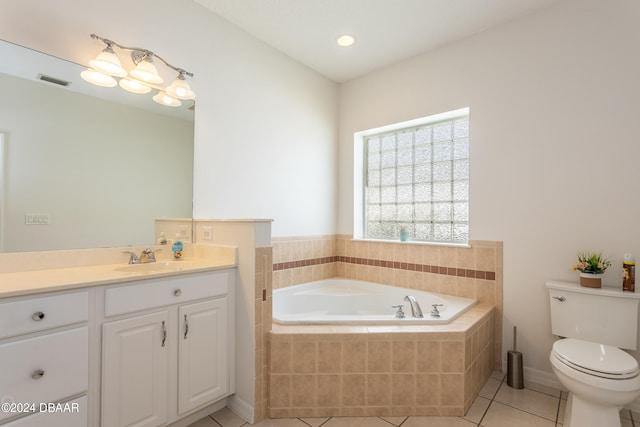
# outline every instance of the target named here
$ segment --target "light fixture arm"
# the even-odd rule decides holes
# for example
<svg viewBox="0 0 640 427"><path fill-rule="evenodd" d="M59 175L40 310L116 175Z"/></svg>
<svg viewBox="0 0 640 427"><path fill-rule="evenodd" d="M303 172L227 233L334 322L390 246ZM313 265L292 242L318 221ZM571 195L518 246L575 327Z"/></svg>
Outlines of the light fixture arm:
<svg viewBox="0 0 640 427"><path fill-rule="evenodd" d="M114 46L115 46L123 50L127 50L132 52L131 55L133 62L137 65L138 63L146 58L156 58L163 62L166 66L174 70L180 74L178 75L186 75L190 77L194 77L194 74L187 71L181 68L175 66L169 63L161 57L150 51L146 49L134 47L129 47L121 45L113 41L99 36L95 34L90 34L91 38L97 40L101 41L106 44L108 48Z"/></svg>

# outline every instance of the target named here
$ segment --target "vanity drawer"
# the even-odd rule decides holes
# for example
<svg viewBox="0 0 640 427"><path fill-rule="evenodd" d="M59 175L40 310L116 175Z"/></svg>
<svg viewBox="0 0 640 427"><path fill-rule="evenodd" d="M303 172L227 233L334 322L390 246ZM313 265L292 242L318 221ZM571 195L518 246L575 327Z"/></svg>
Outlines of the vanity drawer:
<svg viewBox="0 0 640 427"><path fill-rule="evenodd" d="M88 291L60 294L54 296L30 298L11 302L0 303L0 339L19 335L87 321L88 317Z"/></svg>
<svg viewBox="0 0 640 427"><path fill-rule="evenodd" d="M88 424L87 399L86 395L71 401L62 403L62 410L53 412L42 412L18 419L2 426L5 427L86 427Z"/></svg>
<svg viewBox="0 0 640 427"><path fill-rule="evenodd" d="M88 388L88 326L12 342L0 345L0 360L2 364L0 371L0 389L3 396L8 396L14 403L33 403L37 406L41 403L46 403L59 401L68 397L86 392ZM0 421L16 415L0 411Z"/></svg>
<svg viewBox="0 0 640 427"><path fill-rule="evenodd" d="M229 289L230 272L226 271L185 275L147 281L107 289L105 293L105 316L107 317L155 308L200 299L213 297L227 294Z"/></svg>

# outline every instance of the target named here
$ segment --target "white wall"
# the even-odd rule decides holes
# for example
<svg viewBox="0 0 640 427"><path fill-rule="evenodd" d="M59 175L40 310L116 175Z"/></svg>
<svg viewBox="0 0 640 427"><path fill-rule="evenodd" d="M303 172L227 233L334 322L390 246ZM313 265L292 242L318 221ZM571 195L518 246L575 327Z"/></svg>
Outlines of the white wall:
<svg viewBox="0 0 640 427"><path fill-rule="evenodd" d="M640 182L640 128L636 125L640 95L640 3L633 0L567 0L545 10L440 49L343 84L340 89L339 124L339 233L352 233L353 132L467 106L471 109L471 238L475 240L504 240L504 351L512 345L512 325L518 325L519 344L529 376L553 380L548 355L554 338L550 332L548 297L544 284L547 279L578 280L570 268L580 250L601 250L612 258L614 265L605 275L605 285L620 286L622 255L628 251L640 257L639 206L637 186Z"/></svg>
<svg viewBox="0 0 640 427"><path fill-rule="evenodd" d="M196 93L194 199L194 218L274 218L273 234L283 236L303 234L326 234L334 232L336 223L337 85L253 38L190 0L117 0L110 2L67 0L44 2L36 0L4 0L0 17L0 38L83 64L93 58L102 47L88 37L92 32L123 44L147 48L173 63L196 74L191 83Z"/></svg>

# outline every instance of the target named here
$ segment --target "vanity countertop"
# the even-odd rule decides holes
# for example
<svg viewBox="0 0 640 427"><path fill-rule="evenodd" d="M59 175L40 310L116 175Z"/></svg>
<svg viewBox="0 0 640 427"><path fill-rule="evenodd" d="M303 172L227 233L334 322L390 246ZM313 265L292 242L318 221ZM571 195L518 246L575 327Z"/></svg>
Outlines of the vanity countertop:
<svg viewBox="0 0 640 427"><path fill-rule="evenodd" d="M155 263L130 265L124 264L110 264L36 270L17 272L0 273L0 298L4 298L80 288L142 280L232 268L237 266L235 259L195 258L176 261L159 261Z"/></svg>

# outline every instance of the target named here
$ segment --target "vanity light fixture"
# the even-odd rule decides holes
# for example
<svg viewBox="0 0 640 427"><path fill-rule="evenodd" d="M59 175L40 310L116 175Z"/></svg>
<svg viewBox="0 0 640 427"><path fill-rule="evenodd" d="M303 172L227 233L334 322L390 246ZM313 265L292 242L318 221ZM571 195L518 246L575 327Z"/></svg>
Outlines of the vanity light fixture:
<svg viewBox="0 0 640 427"><path fill-rule="evenodd" d="M180 98L186 100L195 98L195 94L186 81L185 76L194 77L192 73L172 65L159 56L148 50L140 48L123 46L113 41L91 34L91 38L101 41L106 45L105 49L93 60L89 62L90 67L81 73L81 77L90 83L105 87L112 87L117 85L126 90L133 93L147 93L154 89L158 90L157 94L152 99L163 106L181 106ZM172 70L178 73L176 79L167 88L159 87L165 81L160 75L154 63L155 58ZM135 67L128 72L122 65L113 47L115 47L123 51L130 51L131 59ZM118 82L115 77L121 78Z"/></svg>

